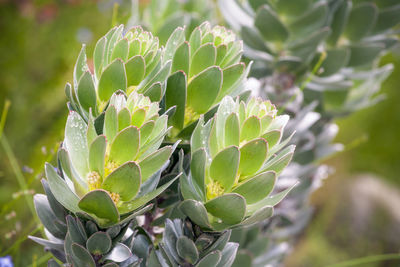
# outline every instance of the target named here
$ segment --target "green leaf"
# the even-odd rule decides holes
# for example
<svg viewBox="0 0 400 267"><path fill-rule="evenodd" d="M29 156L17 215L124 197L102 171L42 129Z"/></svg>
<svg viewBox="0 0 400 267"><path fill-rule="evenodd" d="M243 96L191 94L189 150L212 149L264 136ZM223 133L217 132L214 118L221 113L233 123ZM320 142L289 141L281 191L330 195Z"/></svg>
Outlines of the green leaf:
<svg viewBox="0 0 400 267"><path fill-rule="evenodd" d="M140 133L137 127L133 126L130 126L119 132L113 141L111 145L109 159L113 161L118 164L122 164L128 161L134 160L139 150L140 142Z"/></svg>
<svg viewBox="0 0 400 267"><path fill-rule="evenodd" d="M376 33L388 30L393 27L395 27L399 22L400 24L400 5L396 5L383 9L379 10L379 12L377 20L374 29L373 27L373 32Z"/></svg>
<svg viewBox="0 0 400 267"><path fill-rule="evenodd" d="M215 65L220 66L222 61L225 57L228 51L228 49L227 45L223 44L222 44L218 46L217 47L217 53Z"/></svg>
<svg viewBox="0 0 400 267"><path fill-rule="evenodd" d="M96 128L95 128L93 115L91 114L93 113L89 112L88 121L87 129L86 133L87 143L88 148L90 145L97 136ZM102 117L101 116L100 114L98 118ZM104 118L104 112L103 114L103 120Z"/></svg>
<svg viewBox="0 0 400 267"><path fill-rule="evenodd" d="M141 93L145 92L154 84L159 82L160 83L164 83L164 82L168 77L170 73L172 64L172 61L167 61L163 67L157 72L153 75L152 76L153 73L146 77L138 86L138 92Z"/></svg>
<svg viewBox="0 0 400 267"><path fill-rule="evenodd" d="M190 52L191 58L193 57L196 51L197 51L201 44L201 31L199 27L196 27L192 32L189 39L190 48Z"/></svg>
<svg viewBox="0 0 400 267"><path fill-rule="evenodd" d="M107 233L99 231L90 236L87 241L86 246L88 248L89 252L95 255L101 255L107 253L111 248L111 239Z"/></svg>
<svg viewBox="0 0 400 267"><path fill-rule="evenodd" d="M235 146L239 146L240 134L240 130L239 121L238 117L236 113L231 113L227 118L225 124L225 146L229 146L233 145Z"/></svg>
<svg viewBox="0 0 400 267"><path fill-rule="evenodd" d="M350 60L348 64L349 67L356 67L369 64L370 63L375 59L384 48L383 44L378 43L376 44L366 44L354 45L350 46L351 53L350 54Z"/></svg>
<svg viewBox="0 0 400 267"><path fill-rule="evenodd" d="M182 129L184 125L184 119L186 103L186 88L187 84L185 72L179 71L174 73L169 77L167 81L167 85L165 97L166 109L176 106L176 110L173 116L169 118L170 124L179 129Z"/></svg>
<svg viewBox="0 0 400 267"><path fill-rule="evenodd" d="M274 187L276 180L276 176L275 172L270 171L259 174L247 180L243 183L238 185L237 187L233 189L232 193L238 193L246 199L246 204L252 204L261 200L268 196L272 191Z"/></svg>
<svg viewBox="0 0 400 267"><path fill-rule="evenodd" d="M201 114L206 113L213 104L219 93L220 89L222 85L222 71L218 66L214 66L207 69L200 73L191 80L188 86L187 93L187 105L193 109L196 113Z"/></svg>
<svg viewBox="0 0 400 267"><path fill-rule="evenodd" d="M264 5L257 12L255 19L254 24L260 32L266 41L273 42L284 42L288 38L289 34L287 29L273 10L268 7L270 6Z"/></svg>
<svg viewBox="0 0 400 267"><path fill-rule="evenodd" d="M81 177L85 177L89 170L88 165L88 148L86 140L86 133L87 125L81 117L77 112L71 111L68 117L65 130L65 138L64 143L69 153L72 162L74 167L77 171Z"/></svg>
<svg viewBox="0 0 400 267"><path fill-rule="evenodd" d="M172 147L170 146L166 146L155 152L151 154L145 158L139 163L141 170L142 177L142 181L144 182L163 166L168 160L170 157L172 153Z"/></svg>
<svg viewBox="0 0 400 267"><path fill-rule="evenodd" d="M67 150L63 148L60 148L57 155L63 172L73 183L76 194L81 195L85 194L85 193L88 189L87 183L86 182L85 177L81 177L72 166L71 163L69 155Z"/></svg>
<svg viewBox="0 0 400 267"><path fill-rule="evenodd" d="M103 182L102 187L109 192L114 193L118 193L122 201L128 201L137 195L141 184L141 174L140 167L134 162L127 162L119 167L108 175Z"/></svg>
<svg viewBox="0 0 400 267"><path fill-rule="evenodd" d="M81 210L78 207L78 203L79 199L71 190L66 183L56 172L51 164L47 163L46 162L45 169L46 176L48 180L49 186L57 201L61 203L64 207L72 212L77 212Z"/></svg>
<svg viewBox="0 0 400 267"><path fill-rule="evenodd" d="M178 47L184 42L185 38L185 30L181 27L177 27L174 31L170 36L165 46L164 58L164 62L173 59L174 55L178 54L177 53L177 47Z"/></svg>
<svg viewBox="0 0 400 267"><path fill-rule="evenodd" d="M260 135L261 125L260 119L258 117L254 116L250 116L244 121L241 130L240 137L240 141L248 141L252 140L256 138Z"/></svg>
<svg viewBox="0 0 400 267"><path fill-rule="evenodd" d="M116 108L112 105L110 105L107 109L105 113L104 123L104 127L103 132L105 135L108 141L108 142L112 142L116 135L118 131L118 121L117 112Z"/></svg>
<svg viewBox="0 0 400 267"><path fill-rule="evenodd" d="M345 30L345 35L349 40L354 41L358 41L364 37L371 29L375 23L378 13L376 5L372 3L363 3L352 8Z"/></svg>
<svg viewBox="0 0 400 267"><path fill-rule="evenodd" d="M96 267L96 265L92 257L88 251L82 246L76 243L73 243L72 246L72 253L75 258L80 264L81 266L90 267Z"/></svg>
<svg viewBox="0 0 400 267"><path fill-rule="evenodd" d="M96 99L96 93L92 76L89 71L86 71L82 76L80 80L79 81L77 89L77 97L79 101L80 104L84 110L88 112L91 107L94 112L98 111L97 110Z"/></svg>
<svg viewBox="0 0 400 267"><path fill-rule="evenodd" d="M270 206L265 206L256 211L248 218L244 220L241 224L242 225L250 225L264 221L269 218L272 217L274 210L274 208Z"/></svg>
<svg viewBox="0 0 400 267"><path fill-rule="evenodd" d="M121 59L116 59L105 68L99 80L98 89L98 95L101 101L105 102L108 101L112 94L118 90L126 91L127 85L127 79L124 64Z"/></svg>
<svg viewBox="0 0 400 267"><path fill-rule="evenodd" d="M105 151L106 153L106 139L104 135L100 135L93 141L90 147L89 154L89 166L91 171L95 171L100 174L101 177L104 177Z"/></svg>
<svg viewBox="0 0 400 267"><path fill-rule="evenodd" d="M131 118L130 111L125 107L126 108L122 108L118 113L118 131L120 131L127 127L131 125Z"/></svg>
<svg viewBox="0 0 400 267"><path fill-rule="evenodd" d="M129 59L125 64L126 73L127 79L127 86L136 86L143 80L145 73L145 63L144 59L140 54Z"/></svg>
<svg viewBox="0 0 400 267"><path fill-rule="evenodd" d="M128 57L129 44L127 39L125 38L123 38L116 43L112 52L111 58L111 62L112 61L118 58L124 60L122 61L126 61Z"/></svg>
<svg viewBox="0 0 400 267"><path fill-rule="evenodd" d="M258 138L247 143L243 145L240 149L240 155L239 172L241 176L246 176L251 175L257 172L261 167L265 161L267 157L268 147L266 140L262 138Z"/></svg>
<svg viewBox="0 0 400 267"><path fill-rule="evenodd" d="M190 50L189 43L187 42L183 42L177 49L174 55L172 63L172 72L175 72L180 70L187 74L189 73Z"/></svg>
<svg viewBox="0 0 400 267"><path fill-rule="evenodd" d="M207 159L205 150L206 149L202 148L197 150L192 154L192 158L190 166L191 174L191 176L193 180L201 191L202 198L205 198L206 192L205 180L206 170L206 163Z"/></svg>
<svg viewBox="0 0 400 267"><path fill-rule="evenodd" d="M208 220L207 210L201 202L194 200L192 200L188 199L190 200L185 200L179 205L179 209L185 214L195 223L201 227L207 229L211 229L211 226Z"/></svg>
<svg viewBox="0 0 400 267"><path fill-rule="evenodd" d="M68 233L73 243L77 243L84 246L87 240L87 236L84 228L82 230L83 226L79 220L79 224L78 225L78 220L70 215L69 215L67 216L66 217L67 225L68 229Z"/></svg>
<svg viewBox="0 0 400 267"><path fill-rule="evenodd" d="M41 194L36 194L33 199L36 212L40 220L43 224L46 229L54 236L58 238L64 238L65 233L64 233L57 228L54 222L58 220L54 213L53 213L48 201L45 195Z"/></svg>
<svg viewBox="0 0 400 267"><path fill-rule="evenodd" d="M352 2L350 1L342 1L341 3L334 15L331 23L331 27L332 32L328 39L328 43L332 45L332 46L336 46L336 44L340 37L341 37L348 20L349 15L352 8Z"/></svg>
<svg viewBox="0 0 400 267"><path fill-rule="evenodd" d="M149 97L151 101L155 102L159 102L161 99L163 95L164 88L162 84L159 82L155 82L157 83L152 84L143 94L148 97Z"/></svg>
<svg viewBox="0 0 400 267"><path fill-rule="evenodd" d="M245 44L250 47L248 48L254 49L259 51L270 52L270 50L266 45L260 34L255 28L245 26L241 26L241 35Z"/></svg>
<svg viewBox="0 0 400 267"><path fill-rule="evenodd" d="M140 133L141 145L145 144L147 141L147 140L152 132L154 128L155 124L155 122L153 121L148 121L140 127Z"/></svg>
<svg viewBox="0 0 400 267"><path fill-rule="evenodd" d="M240 80L245 70L245 64L241 62L241 63L236 64L228 67L223 70L223 83L219 94L219 98L222 98L232 92L232 89L234 89L234 85Z"/></svg>
<svg viewBox="0 0 400 267"><path fill-rule="evenodd" d="M255 214L258 211L267 206L272 207L276 205L282 201L286 195L298 184L296 183L290 187L272 196L264 198L264 199L256 203L247 205L247 211L246 216Z"/></svg>
<svg viewBox="0 0 400 267"><path fill-rule="evenodd" d="M327 53L326 59L322 62L321 67L324 70L321 74L322 78L323 77L329 76L337 73L340 69L344 67L348 64L350 56L350 52L349 49L345 48L340 48L338 49L331 49L326 51Z"/></svg>
<svg viewBox="0 0 400 267"><path fill-rule="evenodd" d="M172 179L167 183L159 187L155 190L138 198L122 204L119 208L121 214L124 214L132 211L146 204L155 198L167 189L181 174L180 174L176 176L176 177Z"/></svg>
<svg viewBox="0 0 400 267"><path fill-rule="evenodd" d="M136 110L135 111L132 115L131 123L132 125L137 127L141 127L145 119L146 115L146 110L144 108L140 108Z"/></svg>
<svg viewBox="0 0 400 267"><path fill-rule="evenodd" d="M278 0L276 4L276 10L277 8L279 14L286 15L289 17L292 16L297 16L300 14L304 13L309 8L311 0L298 0L294 1L290 0ZM262 0L260 1L267 2L267 0L266 0Z"/></svg>
<svg viewBox="0 0 400 267"><path fill-rule="evenodd" d="M93 214L100 218L109 220L112 224L118 222L119 218L119 214L117 208L114 203L110 196L106 191L101 189L97 189L89 192L84 196L82 198L79 202L79 208L88 213Z"/></svg>
<svg viewBox="0 0 400 267"><path fill-rule="evenodd" d="M102 38L98 40L95 47L93 57L94 67L94 71L97 78L98 79L101 75L103 67L104 62L105 50L107 40L105 36L102 37Z"/></svg>
<svg viewBox="0 0 400 267"><path fill-rule="evenodd" d="M77 60L74 69L74 74L73 72L74 82L74 86L76 86L84 73L88 70L87 63L86 50L86 46L87 45L83 44Z"/></svg>
<svg viewBox="0 0 400 267"><path fill-rule="evenodd" d="M216 266L216 267L220 267L231 266L233 263L235 259L239 244L231 242L228 242L222 251L222 254L220 262Z"/></svg>
<svg viewBox="0 0 400 267"><path fill-rule="evenodd" d="M198 267L203 267L216 266L220 260L221 258L221 252L219 251L213 251L202 258L195 266Z"/></svg>
<svg viewBox="0 0 400 267"><path fill-rule="evenodd" d="M262 171L267 170L272 170L276 172L278 176L279 175L292 159L295 147L296 146L293 145L289 146L283 150L276 156L271 160L270 160L262 167Z"/></svg>
<svg viewBox="0 0 400 267"><path fill-rule="evenodd" d="M197 249L193 241L186 237L186 236L183 236L179 237L176 244L176 248L178 255L182 258L187 262L191 264L193 264L197 261L199 256L198 253Z"/></svg>
<svg viewBox="0 0 400 267"><path fill-rule="evenodd" d="M300 36L307 35L314 32L318 30L324 26L328 16L328 4L325 2L318 2L305 13L297 19L292 22L289 27L291 33L295 34L296 36Z"/></svg>
<svg viewBox="0 0 400 267"><path fill-rule="evenodd" d="M239 148L235 146L231 146L226 148L217 154L212 161L210 167L210 176L213 180L218 181L225 190L225 191L229 191L231 187L232 187L234 183L236 178L239 165Z"/></svg>
<svg viewBox="0 0 400 267"><path fill-rule="evenodd" d="M226 194L215 198L204 204L208 212L214 216L221 219L225 223L231 225L237 224L241 222L245 215L246 211L246 202L244 198L238 194L234 193Z"/></svg>
<svg viewBox="0 0 400 267"><path fill-rule="evenodd" d="M215 46L211 43L207 43L207 44L202 45L195 53L192 58L190 65L189 77L192 77L196 75L211 66L215 64L216 56L216 50Z"/></svg>

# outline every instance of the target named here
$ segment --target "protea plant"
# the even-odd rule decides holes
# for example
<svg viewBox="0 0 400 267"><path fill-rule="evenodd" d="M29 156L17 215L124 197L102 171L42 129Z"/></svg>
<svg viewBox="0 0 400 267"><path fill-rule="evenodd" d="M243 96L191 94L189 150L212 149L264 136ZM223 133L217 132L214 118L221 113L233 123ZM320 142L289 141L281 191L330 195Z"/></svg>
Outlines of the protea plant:
<svg viewBox="0 0 400 267"><path fill-rule="evenodd" d="M88 120L90 108L95 118L104 111L113 93L119 90L123 91L128 95L134 91L138 92L150 97L153 101L160 101L165 89L165 79L169 74L171 66L171 62L161 63L162 51L159 46L158 39L138 26L124 33L124 27L121 25L112 29L97 42L93 55L93 70L91 71L88 66L85 45L83 46L76 63L74 71L74 90L72 90L71 85L67 83L66 90L66 94L69 101L69 108L80 113L85 120Z"/></svg>
<svg viewBox="0 0 400 267"><path fill-rule="evenodd" d="M209 23L205 22L194 29L187 41L185 40L185 28L178 28L173 32L166 45L165 50L164 62L172 60L172 73L168 79L165 100L166 108L176 106L176 110L170 119L170 125L174 127L172 132L172 136L189 137L196 124L195 122L199 119L200 115L205 114L218 104L224 96L229 95L235 96L239 94L243 91L243 82L247 75L246 65L240 61L242 53L242 42L237 39L234 33L220 26L211 27Z"/></svg>
<svg viewBox="0 0 400 267"><path fill-rule="evenodd" d="M211 27L209 23L205 23L193 30L187 42L184 28L177 28L172 34L165 47L159 47L157 39L137 26L125 33L122 26L114 28L97 42L93 58L94 67L92 72L88 67L84 48L80 53L74 72L74 91L67 85L70 112L65 126L65 138L58 152L57 169L47 162L45 170L47 179L44 183L46 195L35 196L37 212L45 227L48 240L31 237L47 248L62 262L70 266L195 266L230 266L234 261L238 245L228 241L231 228L255 224L271 216L275 205L281 201L291 189L277 190L271 195L278 176L293 157L294 146L286 146L291 138L280 141L289 116L279 115L271 102L253 98L246 104L247 94L242 94L248 70L240 60L242 53L242 44L231 31L219 26ZM184 143L178 157L173 153L179 143L179 137ZM173 213L162 207L174 206ZM171 128L173 132L164 140ZM52 260L50 266L58 266Z"/></svg>
<svg viewBox="0 0 400 267"><path fill-rule="evenodd" d="M193 134L191 140L191 150L192 157L189 175L181 178L181 192L186 200L180 205L180 209L186 214L197 224L206 229L213 229L218 230L256 223L271 216L273 208L287 193L290 189L273 196L269 197L275 185L276 177L290 161L294 151L294 146L290 146L280 151L280 150L289 140L280 143L283 130L288 120L286 115L277 116L275 107L268 101L252 98L247 105L243 102L235 101L230 97L225 97L220 104L214 118L205 124L202 116Z"/></svg>
<svg viewBox="0 0 400 267"><path fill-rule="evenodd" d="M152 103L149 98L134 92L127 98L122 94L114 94L105 113L103 134L98 136L91 116L87 125L78 113L73 111L69 114L65 131L65 140L63 146L58 153L63 179L57 174L51 165L46 165L46 174L51 188L59 202L72 212L83 212L91 215L103 226L117 223L125 218L133 211L144 205L159 194L165 186L154 191L160 178L162 168L167 162L174 148L169 146L158 149L167 131L167 115L158 116L158 103Z"/></svg>

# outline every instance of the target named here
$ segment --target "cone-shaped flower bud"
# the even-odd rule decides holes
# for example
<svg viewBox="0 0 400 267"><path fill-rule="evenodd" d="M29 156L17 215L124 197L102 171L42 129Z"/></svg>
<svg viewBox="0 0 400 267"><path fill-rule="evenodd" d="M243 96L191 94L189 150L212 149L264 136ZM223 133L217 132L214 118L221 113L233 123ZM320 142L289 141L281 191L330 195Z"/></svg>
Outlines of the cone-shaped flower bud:
<svg viewBox="0 0 400 267"><path fill-rule="evenodd" d="M171 74L167 82L166 95L166 108L176 106L176 112L171 116L170 123L174 128L173 134L177 135L181 130L198 120L201 114L204 114L217 104L224 96L229 95L235 96L241 93L243 83L247 76L248 70L243 62L240 62L243 50L242 41L237 40L234 33L220 26L211 27L209 23L205 22L193 30L188 40L185 39L185 29L181 28L177 28L171 35L165 47L165 52L164 61L172 60L172 65Z"/></svg>
<svg viewBox="0 0 400 267"><path fill-rule="evenodd" d="M131 92L136 91L150 97L154 101L159 101L163 95L165 90L165 81L169 74L171 66L171 62L161 63L162 51L159 46L158 39L149 32L143 31L142 27L135 27L125 33L123 25L112 29L97 42L93 56L93 70L90 71L87 63L85 46L83 46L75 66L74 75L74 94L72 91L71 86L67 83L66 92L69 102L70 109L78 112L87 120L90 108L95 116L101 113L106 106L112 94L118 90L122 90L129 95Z"/></svg>
<svg viewBox="0 0 400 267"><path fill-rule="evenodd" d="M69 114L66 126L64 143L58 154L64 180L58 175L50 165L46 165L46 172L50 187L59 202L72 212L84 212L95 218L100 224L104 225L117 223L123 217L144 205L163 191L169 184L163 186L155 190L160 178L161 172L166 165L175 147L168 146L158 149L168 130L166 115L158 115L158 103L152 103L149 98L134 92L126 99L125 94L113 94L104 116L104 127L99 131L103 134L98 135L99 130L94 125L92 117L89 117L88 125L74 110Z"/></svg>
<svg viewBox="0 0 400 267"><path fill-rule="evenodd" d="M181 205L181 210L197 224L202 227L220 230L242 224L252 224L272 215L272 206L276 205L289 191L282 192L270 197L276 182L276 178L291 160L294 150L294 145L281 150L290 140L281 141L282 134L288 119L287 115L277 116L275 107L268 101L252 98L247 105L243 102L235 101L230 97L225 97L222 101L214 118L205 124L202 116L192 135L191 142L192 156L190 174L181 178L181 192L186 200Z"/></svg>

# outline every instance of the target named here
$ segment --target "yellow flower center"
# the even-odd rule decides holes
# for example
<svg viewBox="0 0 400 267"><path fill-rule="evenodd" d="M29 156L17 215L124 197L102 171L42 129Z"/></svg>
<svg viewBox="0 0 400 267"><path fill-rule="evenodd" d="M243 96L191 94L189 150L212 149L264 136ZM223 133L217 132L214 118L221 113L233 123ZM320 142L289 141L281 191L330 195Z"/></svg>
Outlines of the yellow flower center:
<svg viewBox="0 0 400 267"><path fill-rule="evenodd" d="M101 187L101 178L99 174L97 172L93 171L87 175L87 181L89 188L90 191L93 190L97 189Z"/></svg>
<svg viewBox="0 0 400 267"><path fill-rule="evenodd" d="M184 121L184 125L186 126L195 121L199 118L199 115L190 107L186 107L185 112Z"/></svg>
<svg viewBox="0 0 400 267"><path fill-rule="evenodd" d="M221 195L224 193L224 189L219 182L215 181L211 181L208 185L207 183L207 199L212 199Z"/></svg>
<svg viewBox="0 0 400 267"><path fill-rule="evenodd" d="M120 195L116 193L110 193L110 196L114 203L117 205L120 199Z"/></svg>
<svg viewBox="0 0 400 267"><path fill-rule="evenodd" d="M105 177L106 177L116 169L120 166L116 163L112 161L110 161L106 164L105 169L105 174L104 172Z"/></svg>

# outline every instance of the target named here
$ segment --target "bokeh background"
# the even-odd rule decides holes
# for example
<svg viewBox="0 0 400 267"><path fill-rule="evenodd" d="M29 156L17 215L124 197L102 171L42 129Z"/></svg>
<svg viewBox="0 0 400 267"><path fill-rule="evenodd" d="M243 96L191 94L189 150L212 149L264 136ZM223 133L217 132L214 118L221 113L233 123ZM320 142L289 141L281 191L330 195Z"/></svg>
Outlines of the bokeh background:
<svg viewBox="0 0 400 267"><path fill-rule="evenodd" d="M117 13L113 13L114 1L64 0L0 0L0 113L10 103L0 146L0 256L12 255L15 266L44 266L50 256L38 245L27 239L27 235L39 234L42 230L33 211L32 194L42 191L40 180L43 176L43 166L45 161L54 161L54 153L63 137L63 132L67 111L64 89L65 83L72 80L72 70L82 43L87 43L88 54L92 53L96 40L107 32L110 27L129 18L130 6L121 1ZM340 131L336 141L346 145L346 150L325 162L337 170L324 183L321 189L314 194L311 200L315 207L315 213L312 222L300 238L293 253L286 262L287 266L315 267L328 265L354 258L387 253L399 253L400 243L400 49L396 48L393 52L383 58L381 64L393 63L396 68L384 84L381 91L387 98L374 106L337 121ZM386 261L361 266L400 266L400 261Z"/></svg>

